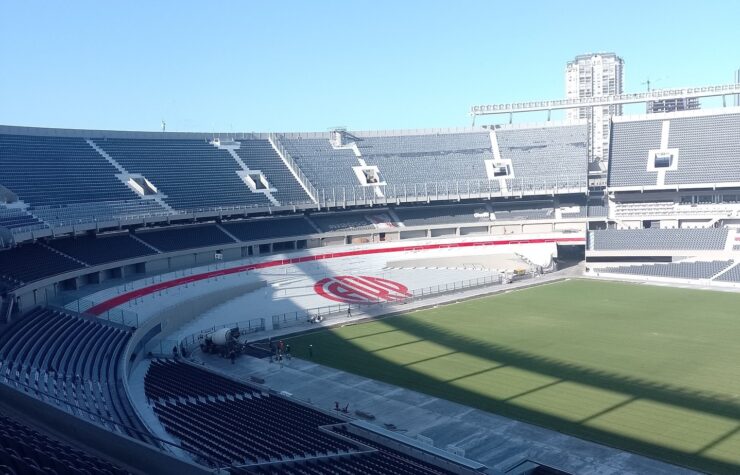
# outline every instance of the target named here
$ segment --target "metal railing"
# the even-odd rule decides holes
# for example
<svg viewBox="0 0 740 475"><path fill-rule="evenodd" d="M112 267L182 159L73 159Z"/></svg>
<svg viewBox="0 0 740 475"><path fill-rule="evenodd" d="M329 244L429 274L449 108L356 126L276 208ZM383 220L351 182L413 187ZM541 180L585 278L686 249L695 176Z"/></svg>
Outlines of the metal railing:
<svg viewBox="0 0 740 475"><path fill-rule="evenodd" d="M318 191L316 188L304 174L292 156L282 144L277 134L271 133L269 136L269 141L278 151L284 158L303 186L308 190L310 197L317 201L319 196ZM290 203L294 205L298 203Z"/></svg>
<svg viewBox="0 0 740 475"><path fill-rule="evenodd" d="M343 207L361 205L370 205L441 201L456 201L464 199L489 199L499 197L518 197L538 195L550 195L583 191L588 187L586 177L568 175L552 177L547 179L526 180L519 178L507 179L507 191L501 190L498 180L471 180L397 184L383 184L372 186L342 186L319 190L319 206L324 207ZM376 188L380 190L380 194L376 193Z"/></svg>
<svg viewBox="0 0 740 475"><path fill-rule="evenodd" d="M382 184L369 186L353 185L318 189L310 183L292 158L287 158L295 168L297 174L316 198L317 202L310 200L286 203L281 208L262 204L219 206L177 210L165 213L145 213L119 216L93 215L51 221L46 223L50 229L62 228L71 226L114 223L118 226L126 226L129 221L158 221L186 219L198 214L217 216L229 214L245 214L266 211L274 208L300 210L322 207L345 207L390 204L409 203L424 203L432 201L456 201L464 199L483 199L532 196L539 196L583 192L587 187L586 175L568 175L534 179L513 178L507 179L507 191L500 190L498 180L468 180L398 184ZM27 232L40 231L47 228L43 228L23 230ZM24 231L15 230L13 234L18 234ZM376 193L375 188L380 189L380 196Z"/></svg>
<svg viewBox="0 0 740 475"><path fill-rule="evenodd" d="M171 354L172 347L178 345L182 348L190 349L194 346L200 344L204 339L206 335L222 328L239 328L240 335L243 336L265 330L265 318L257 318L253 319L216 325L205 329L200 330L179 340L162 340L160 347L153 347L150 351L154 352L154 348L163 352L160 354Z"/></svg>
<svg viewBox="0 0 740 475"><path fill-rule="evenodd" d="M492 275L468 280L426 287L410 291L408 296L393 300L374 299L361 304L337 304L306 309L271 316L273 329L279 329L301 324L310 321L329 319L347 316L349 310L365 310L369 308L376 308L386 305L406 304L420 300L434 297L448 293L452 293L492 285L500 285L504 280L503 275Z"/></svg>
<svg viewBox="0 0 740 475"><path fill-rule="evenodd" d="M54 308L69 314L92 318L129 327L138 328L139 324L139 317L138 313L130 310L118 309L112 309L100 314L91 314L86 311L95 306L96 302L85 299L70 299L65 305L62 298L55 301L51 301L47 303L47 307ZM73 306L68 305L74 302Z"/></svg>

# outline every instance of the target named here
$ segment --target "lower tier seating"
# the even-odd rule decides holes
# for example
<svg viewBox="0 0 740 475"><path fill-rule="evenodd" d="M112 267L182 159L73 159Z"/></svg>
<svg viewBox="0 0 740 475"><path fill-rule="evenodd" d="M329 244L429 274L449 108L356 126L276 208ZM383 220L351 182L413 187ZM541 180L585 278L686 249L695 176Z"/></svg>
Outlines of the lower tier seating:
<svg viewBox="0 0 740 475"><path fill-rule="evenodd" d="M20 284L85 267L83 265L56 252L38 243L32 243L19 246L10 250L0 251L0 277L5 277L6 280L15 281Z"/></svg>
<svg viewBox="0 0 740 475"><path fill-rule="evenodd" d="M58 474L56 475L79 474L124 475L128 472L106 461L59 441L28 426L8 415L0 412L0 474L23 475L29 474L40 475Z"/></svg>
<svg viewBox="0 0 740 475"><path fill-rule="evenodd" d="M324 232L333 232L347 230L352 230L373 229L375 227L367 217L370 214L379 214L380 212L371 213L361 212L350 212L346 213L331 213L311 214L310 219Z"/></svg>
<svg viewBox="0 0 740 475"><path fill-rule="evenodd" d="M734 263L730 260L728 261L710 261L686 262L663 264L653 264L609 267L601 268L598 271L602 272L646 276L685 279L709 279Z"/></svg>
<svg viewBox="0 0 740 475"><path fill-rule="evenodd" d="M270 219L260 219L247 221L223 223L222 226L230 233L240 240L245 242L263 239L267 239L314 234L319 232L302 216L300 217Z"/></svg>
<svg viewBox="0 0 740 475"><path fill-rule="evenodd" d="M646 229L624 229L620 230L612 229L591 231L590 236L590 245L593 250L724 250L729 230L724 228L673 229L667 228L648 228Z"/></svg>
<svg viewBox="0 0 740 475"><path fill-rule="evenodd" d="M718 277L716 280L724 282L740 282L740 263L731 268L726 272Z"/></svg>
<svg viewBox="0 0 740 475"><path fill-rule="evenodd" d="M67 255L82 261L90 265L95 265L154 254L157 252L127 234L120 234L111 236L82 236L49 241L49 246Z"/></svg>
<svg viewBox="0 0 740 475"><path fill-rule="evenodd" d="M491 221L488 216L480 218L475 217L476 213L489 213L484 205L457 204L459 205L419 207L401 207L395 208L395 212L405 225L412 226L444 224L457 223L470 223L478 221Z"/></svg>
<svg viewBox="0 0 740 475"><path fill-rule="evenodd" d="M231 473L268 474L322 474L327 473L350 474L447 474L447 472L339 429L333 433L322 428L336 427L344 421L323 412L219 375L181 361L154 360L145 378L145 393L161 423L170 434L181 441L182 447L192 453L201 454L200 462L212 467L247 465L241 469L231 469ZM260 468L247 467L260 463ZM318 459L308 463L305 459Z"/></svg>
<svg viewBox="0 0 740 475"><path fill-rule="evenodd" d="M231 244L236 242L215 225L205 225L161 230L155 231L138 233L137 236L147 243L163 252L169 252L188 249L225 244Z"/></svg>
<svg viewBox="0 0 740 475"><path fill-rule="evenodd" d="M38 309L12 323L0 336L0 382L32 394L50 404L114 431L144 440L148 438L143 426L135 415L121 383L122 377L118 366L132 331L89 318L75 316L49 309Z"/></svg>

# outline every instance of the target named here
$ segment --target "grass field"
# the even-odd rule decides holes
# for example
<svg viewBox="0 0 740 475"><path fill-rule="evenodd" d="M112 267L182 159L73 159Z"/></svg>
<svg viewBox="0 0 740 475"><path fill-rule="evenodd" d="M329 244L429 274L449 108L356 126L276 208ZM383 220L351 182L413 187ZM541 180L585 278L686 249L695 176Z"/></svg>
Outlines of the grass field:
<svg viewBox="0 0 740 475"><path fill-rule="evenodd" d="M314 346L313 360L326 365L602 443L712 473L740 473L740 294L581 280L571 280L370 322L302 335L290 340L294 355L308 359L308 343Z"/></svg>

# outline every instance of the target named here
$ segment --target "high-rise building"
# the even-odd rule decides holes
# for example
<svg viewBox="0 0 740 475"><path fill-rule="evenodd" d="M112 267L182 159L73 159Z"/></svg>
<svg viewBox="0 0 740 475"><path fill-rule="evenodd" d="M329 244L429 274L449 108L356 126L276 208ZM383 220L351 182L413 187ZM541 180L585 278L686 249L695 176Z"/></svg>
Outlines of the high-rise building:
<svg viewBox="0 0 740 475"><path fill-rule="evenodd" d="M664 99L662 100L650 101L646 103L646 110L648 114L657 113L673 112L677 111L694 110L700 109L700 105L699 98L694 97L690 98Z"/></svg>
<svg viewBox="0 0 740 475"><path fill-rule="evenodd" d="M577 56L573 61L567 62L566 73L566 98L572 99L616 95L623 93L623 60L614 53L594 53ZM567 119L588 119L591 126L589 150L592 159L597 160L605 158L608 152L609 138L609 124L611 115L622 115L622 105L601 107L585 107L567 110Z"/></svg>
<svg viewBox="0 0 740 475"><path fill-rule="evenodd" d="M740 69L739 69L735 71L735 82L736 84L740 84ZM736 94L735 97L735 106L739 106L740 108L740 94Z"/></svg>

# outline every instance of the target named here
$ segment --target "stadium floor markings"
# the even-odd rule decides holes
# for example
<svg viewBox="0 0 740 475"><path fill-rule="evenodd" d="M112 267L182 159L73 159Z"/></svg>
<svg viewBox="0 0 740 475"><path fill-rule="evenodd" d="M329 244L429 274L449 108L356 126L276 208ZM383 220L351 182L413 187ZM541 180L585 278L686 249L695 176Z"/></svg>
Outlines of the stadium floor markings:
<svg viewBox="0 0 740 475"><path fill-rule="evenodd" d="M223 269L195 274L169 280L127 292L98 303L86 311L93 315L99 315L111 309L131 301L163 290L217 277L257 270L266 269L288 265L295 265L310 262L321 262L334 259L382 254L462 248L516 245L558 243L577 244L585 242L583 237L552 237L548 238L510 239L493 239L481 241L470 241L451 243L424 244L349 250L331 253L315 254L271 260L225 268Z"/></svg>

